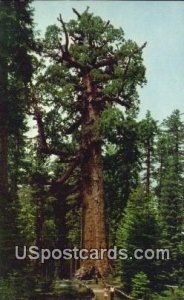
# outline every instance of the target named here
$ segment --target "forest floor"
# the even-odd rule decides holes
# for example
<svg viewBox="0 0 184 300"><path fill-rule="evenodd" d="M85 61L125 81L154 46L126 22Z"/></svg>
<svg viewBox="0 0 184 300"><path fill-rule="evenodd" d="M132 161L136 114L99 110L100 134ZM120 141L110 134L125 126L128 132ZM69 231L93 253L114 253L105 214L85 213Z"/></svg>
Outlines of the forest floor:
<svg viewBox="0 0 184 300"><path fill-rule="evenodd" d="M98 283L100 284L91 284L87 285L90 286L88 287L92 289L96 297L96 300L110 300L110 294L108 298L105 298L104 295L104 284L100 282ZM114 300L120 300L120 298L116 296L115 295Z"/></svg>

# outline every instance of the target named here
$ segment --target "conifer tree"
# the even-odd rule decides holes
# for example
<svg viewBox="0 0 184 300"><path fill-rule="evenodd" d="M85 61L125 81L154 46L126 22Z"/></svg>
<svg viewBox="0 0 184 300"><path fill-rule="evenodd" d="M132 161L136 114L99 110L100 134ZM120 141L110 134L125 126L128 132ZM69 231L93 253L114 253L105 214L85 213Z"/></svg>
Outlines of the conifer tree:
<svg viewBox="0 0 184 300"><path fill-rule="evenodd" d="M159 187L160 191L159 203L161 223L162 223L162 242L165 248L169 247L171 259L163 265L163 271L166 282L177 283L182 274L182 264L184 252L183 245L183 237L182 233L184 224L183 220L184 204L183 191L184 181L183 177L184 171L184 166L183 161L184 155L183 151L184 139L184 125L180 117L180 113L177 109L163 123L164 126L165 144L159 146L162 148L167 148L167 152L164 154L164 158L162 160L163 165L162 168L162 172L160 175L162 179L161 184Z"/></svg>
<svg viewBox="0 0 184 300"><path fill-rule="evenodd" d="M120 271L122 275L122 281L126 290L130 292L133 286L131 284L132 280L138 273L143 272L147 277L150 282L150 286L154 287L157 276L157 272L158 272L156 259L148 260L144 257L139 260L134 256L134 252L136 249L140 249L144 250L149 249L155 250L159 244L159 229L156 208L155 210L154 198L151 194L147 195L147 192L144 186L140 186L133 192L129 199L126 207L117 233L117 237L118 247L126 250L128 255L128 259L120 260L119 265Z"/></svg>
<svg viewBox="0 0 184 300"><path fill-rule="evenodd" d="M23 143L23 133L25 130L25 113L27 97L26 86L31 77L32 71L32 64L29 50L33 48L32 12L29 5L31 1L1 1L0 2L0 200L1 244L1 264L3 260L3 263L0 267L2 274L7 272L10 268L14 269L16 263L12 261L12 248L15 241L16 233L16 195L19 173L18 166L20 165ZM14 221L10 224L10 219Z"/></svg>
<svg viewBox="0 0 184 300"><path fill-rule="evenodd" d="M142 160L143 168L142 166L143 174L143 181L144 181L147 193L148 194L150 193L152 180L153 180L154 166L154 160L155 152L154 154L155 143L155 139L157 131L157 123L152 117L150 111L148 111L146 115L145 119L141 120L139 126L140 133L139 133L142 151Z"/></svg>
<svg viewBox="0 0 184 300"><path fill-rule="evenodd" d="M61 157L67 157L62 148L58 149L58 141L65 151L65 145L64 141L71 140L67 135L73 136L73 142L68 153L74 158L67 172L58 183L62 184L79 164L80 168L80 185L81 189L83 225L82 236L82 248L88 249L95 248L107 248L105 221L102 152L101 146L102 142L99 123L101 114L108 106L120 105L127 109L133 110L137 109L138 99L137 86L145 84L145 69L142 62L142 51L145 45L140 47L133 41L125 41L123 29L115 29L109 21L105 22L101 18L90 13L87 8L82 14L73 9L77 18L65 23L60 15L59 20L61 27L55 26L49 26L46 33L44 47L45 54L49 57L51 64L34 90L38 102L42 102L42 111L44 103L53 108L45 115L45 127L53 134L44 133L41 119L33 98L36 119L39 126L40 138L40 149L47 154L57 154ZM83 260L82 265L87 268L93 265L103 274L107 274L109 270L108 259L97 261ZM43 95L43 86L45 90Z"/></svg>
<svg viewBox="0 0 184 300"><path fill-rule="evenodd" d="M138 185L140 183L139 174L141 167L141 153L139 149L139 124L136 120L134 115L124 113L117 108L108 108L102 115L101 123L104 140L103 149L104 147L104 172L105 194L106 213L108 222L109 238L109 245L112 245L116 243L116 232L120 221L122 217L122 213L126 206L129 197L131 193Z"/></svg>

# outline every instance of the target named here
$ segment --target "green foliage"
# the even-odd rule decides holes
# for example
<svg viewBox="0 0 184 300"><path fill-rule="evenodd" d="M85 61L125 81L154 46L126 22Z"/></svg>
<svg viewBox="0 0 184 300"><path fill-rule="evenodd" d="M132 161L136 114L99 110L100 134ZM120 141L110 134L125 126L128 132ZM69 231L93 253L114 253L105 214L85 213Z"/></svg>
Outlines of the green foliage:
<svg viewBox="0 0 184 300"><path fill-rule="evenodd" d="M30 50L36 49L33 38L32 11L29 5L31 1L0 1L0 33L0 102L6 105L6 113L1 120L7 120L8 136L8 157L10 196L0 198L0 244L6 249L15 242L52 248L66 248L80 245L81 231L81 194L75 187L81 187L80 167L77 167L65 184L59 185L57 181L68 167L68 163L82 148L81 140L84 135L88 138L92 137L92 143L101 143L103 151L106 219L109 226L109 243L128 250L128 254L133 257L134 250L138 248L143 249L170 248L172 257L169 261L141 260L129 259L115 263L115 271L121 273L124 288L136 298L151 299L151 291L165 288L165 284L182 284L184 251L183 243L184 181L183 145L184 139L184 126L177 109L159 127L149 111L144 119L138 122L136 119L139 103L137 87L142 87L146 82L142 55L144 46L140 47L133 41L125 39L123 30L114 28L112 24L91 13L86 9L80 16L65 23L63 28L53 25L48 27L42 45L41 57L32 59ZM25 116L28 106L27 100L29 96L27 86L32 76L33 68L35 71L31 93L36 97L44 125L45 135L48 146L56 152L62 151L69 155L68 161L63 163L65 155L49 159L37 150L38 141L33 143L25 140L24 135L27 126ZM26 300L31 293L30 281L14 273L0 280L0 291L2 299L16 300L21 298ZM42 285L42 279L46 276L53 278L67 273L63 261L56 264L52 262L41 268L37 265L35 273L40 276L38 287ZM53 283L55 294L65 296L69 293L75 300L77 292L82 298L88 292L81 287L73 287L69 284L64 290L61 281ZM160 295L155 295L155 299L182 299L183 291L178 289L173 292L168 291ZM9 271L12 253L1 254L1 265L7 258ZM94 93L89 106L97 114L90 119L88 96ZM90 93L83 82L88 79L92 83L92 91ZM65 28L68 33L69 42L66 46L66 35ZM32 272L33 268L27 264L26 268ZM17 226L21 234L17 235ZM121 104L124 109L118 109Z"/></svg>
<svg viewBox="0 0 184 300"><path fill-rule="evenodd" d="M100 123L102 135L109 140L110 137L112 139L109 141L112 141L114 135L114 139L116 139L117 127L120 127L123 120L124 120L124 116L122 112L117 108L109 105L103 112L101 116Z"/></svg>
<svg viewBox="0 0 184 300"><path fill-rule="evenodd" d="M20 232L22 236L24 239L26 245L31 245L34 243L35 237L35 222L36 208L33 204L33 195L32 197L33 192L30 186L23 186L19 191L18 196L20 203L19 214L18 221Z"/></svg>
<svg viewBox="0 0 184 300"><path fill-rule="evenodd" d="M152 118L150 111L148 111L145 118L139 122L139 137L140 147L142 166L142 179L145 185L147 193L149 193L151 189L152 183L154 177L155 165L155 141L157 136L158 130L157 122Z"/></svg>
<svg viewBox="0 0 184 300"><path fill-rule="evenodd" d="M142 47L140 47L134 42L129 40L125 42L124 35L122 28L116 30L110 22L105 22L99 17L89 13L87 8L77 20L72 20L65 24L68 35L69 41L68 49L69 55L77 64L81 65L81 68L85 68L96 85L98 85L102 95L113 96L118 95L119 98L124 98L130 104L130 108L136 108L138 103L137 86L145 83L145 68L142 61ZM76 116L76 108L74 99L78 100L77 97L81 97L82 85L82 75L80 70L73 67L63 58L61 58L61 48L65 49L65 37L64 30L55 25L48 26L43 43L44 47L43 51L48 57L52 61L52 65L48 67L45 73L39 78L38 82L45 90L47 96L43 98L43 89L42 92L42 98L41 103L46 98L47 102L52 100L53 108L57 104L57 108L54 110L55 114L58 110L58 106L65 109L65 117L75 120ZM105 60L114 57L117 62L111 64L103 67L97 65ZM39 98L39 85L37 84L36 94ZM64 128L67 125L65 118Z"/></svg>
<svg viewBox="0 0 184 300"><path fill-rule="evenodd" d="M137 273L143 272L147 275L149 280L152 287L154 286L158 270L157 267L157 263L156 259L148 260L145 258L138 260L134 257L134 251L137 249L142 249L143 251L147 249L155 249L158 247L159 237L159 227L157 219L156 211L154 205L154 198L150 195L148 196L143 188L139 187L138 189L133 192L128 201L127 206L125 209L124 214L117 233L117 237L118 247L123 249L127 249L129 257L133 258L119 261L119 266L122 273L122 277L125 288L129 291L133 288L131 284L132 280Z"/></svg>
<svg viewBox="0 0 184 300"><path fill-rule="evenodd" d="M32 59L29 50L33 50L35 46L33 39L33 28L32 11L30 8L31 1L12 1L0 1L0 108L0 132L1 130L0 144L2 145L4 139L6 141L0 155L8 158L8 163L4 158L4 169L1 173L4 178L8 177L8 182L9 186L6 191L5 202L2 198L2 191L0 191L0 202L1 210L4 214L3 219L4 221L1 230L5 232L2 234L3 246L6 250L7 254L2 253L5 250L1 249L0 257L3 258L6 254L6 259L1 267L1 274L6 273L8 269L13 271L17 266L13 254L8 252L14 252L14 246L16 242L20 238L17 231L17 213L18 209L17 196L17 189L20 182L21 174L22 159L24 151L24 140L23 135L26 131L25 116L27 107L28 95L27 85L31 78L33 70L32 65ZM3 169L2 162L0 168ZM9 265L6 269L6 264Z"/></svg>
<svg viewBox="0 0 184 300"><path fill-rule="evenodd" d="M26 113L24 110L26 103L27 99L25 99L26 95L25 86L30 80L32 75L33 70L32 65L32 59L29 51L35 49L35 44L33 40L33 34L32 11L30 8L30 1L19 2L13 1L0 1L1 12L0 15L0 27L2 27L0 38L0 55L4 60L7 65L8 80L6 84L7 89L6 92L7 100L9 105L8 110L8 117L9 123L12 131L18 127L21 128L20 123L23 124L23 119L22 114Z"/></svg>
<svg viewBox="0 0 184 300"><path fill-rule="evenodd" d="M5 280L1 279L0 280L0 289L1 299L3 300L7 299L12 300L16 300L18 296L17 294L16 285L14 278L11 275L11 277Z"/></svg>
<svg viewBox="0 0 184 300"><path fill-rule="evenodd" d="M33 278L30 277L29 274L23 274L13 273L4 278L0 278L0 290L1 300L15 300L19 299L24 300L29 300L31 295L32 295L34 285Z"/></svg>
<svg viewBox="0 0 184 300"><path fill-rule="evenodd" d="M88 289L84 286L77 282L73 281L65 280L66 281L57 280L53 283L52 287L54 295L58 295L64 299L91 299L92 295L92 291Z"/></svg>
<svg viewBox="0 0 184 300"><path fill-rule="evenodd" d="M153 249L158 248L166 248L170 250L170 259L156 262L143 261L140 265L138 261L127 260L120 263L120 269L123 273L123 281L127 290L131 290L130 282L137 272L144 272L150 281L150 288L156 290L163 289L165 284L175 285L182 284L183 270L183 238L182 234L184 225L183 220L183 137L183 123L181 120L179 111L174 111L170 117L157 129L156 123L151 117L149 113L144 121L143 119L139 124L139 139L141 150L144 155L148 152L148 145L150 148L150 170L146 172L150 179L150 186L153 193L154 189L156 197L143 192L137 191L130 198L124 212L124 217L118 231L117 240L121 248L126 248L131 254L134 248L149 248ZM145 166L143 164L140 172L141 178ZM148 156L145 162L148 163ZM153 188L156 184L156 189Z"/></svg>
<svg viewBox="0 0 184 300"><path fill-rule="evenodd" d="M184 291L183 288L175 287L170 287L169 289L164 291L161 295L155 294L157 295L154 295L153 299L156 300L179 300L183 299L184 295Z"/></svg>
<svg viewBox="0 0 184 300"><path fill-rule="evenodd" d="M147 276L144 272L139 272L141 273L137 273L132 279L132 290L131 295L136 298L140 298L146 300L150 300L151 290L149 286L150 286L150 282Z"/></svg>
<svg viewBox="0 0 184 300"><path fill-rule="evenodd" d="M122 211L124 210L130 194L134 188L136 188L139 182L140 158L140 153L138 147L138 124L132 116L127 116L118 109L113 107L107 107L109 108L102 113L101 123L104 145L104 178L106 202L106 210L110 233L110 243L113 244L116 242L116 234L117 228L122 216Z"/></svg>
<svg viewBox="0 0 184 300"><path fill-rule="evenodd" d="M159 144L160 155L162 155L162 165L160 166L160 170L159 177L160 175L159 188L160 194L159 198L160 218L162 229L162 242L170 251L171 258L167 263L163 263L162 268L162 280L165 279L165 283L170 284L178 284L178 279L183 277L183 270L182 263L184 255L182 230L183 232L183 219L184 206L183 197L183 173L184 169L183 162L183 152L182 150L184 138L184 127L180 117L179 111L174 111L170 117L164 122L165 128L164 126L165 132L160 136L163 142L163 135L165 139L165 145ZM166 153L162 152L165 147L167 148Z"/></svg>
<svg viewBox="0 0 184 300"><path fill-rule="evenodd" d="M43 42L43 58L47 57L41 69L35 77L36 83L33 90L42 113L46 138L50 146L59 151L65 151L72 156L79 152L88 151L82 144L83 139L89 140L89 147L93 147L96 142L104 145L104 156L108 157L103 160L107 166L106 178L107 212L109 223L113 224L113 240L115 240L115 231L117 227L117 223L128 198L131 189L137 185L138 178L137 165L138 158L136 142L137 138L137 125L134 119L139 103L138 98L137 87L145 85L145 69L142 56L144 46L138 46L134 41L126 40L122 28L117 29L108 21L102 20L99 16L95 16L86 9L80 16L66 23L60 15L60 26L52 25L48 27ZM56 205L59 212L62 206L65 213L65 226L70 230L67 236L69 244L80 243L80 207L77 201L81 201L79 197L74 197L73 205L64 205L65 198L63 194L59 192L59 197L64 199L63 205ZM72 186L79 184L79 167L71 179ZM87 86L88 78L94 94L92 100L88 101L89 93ZM120 99L120 105L124 106L125 116L117 107L117 103L112 98ZM116 169L117 165L121 167L117 171L118 188L113 173ZM116 191L115 195L117 200L112 204L111 198L112 190ZM60 171L57 176L65 170L65 165L60 166ZM94 118L91 113L91 108L95 113ZM110 147L114 155L109 155ZM71 217L75 213L75 220ZM114 213L110 214L115 207ZM115 162L112 168L113 161Z"/></svg>
<svg viewBox="0 0 184 300"><path fill-rule="evenodd" d="M27 185L22 187L19 191L19 214L18 219L20 232L24 241L24 244L28 246L34 245L37 239L36 233L38 229L36 226L42 226L40 233L44 242L45 246L50 247L54 246L54 242L57 235L57 231L55 221L53 217L54 203L56 199L52 196L47 195L43 190L45 185L39 187L37 186L31 186L33 187ZM37 224L39 216L38 218L39 213L41 218L40 221L41 223Z"/></svg>

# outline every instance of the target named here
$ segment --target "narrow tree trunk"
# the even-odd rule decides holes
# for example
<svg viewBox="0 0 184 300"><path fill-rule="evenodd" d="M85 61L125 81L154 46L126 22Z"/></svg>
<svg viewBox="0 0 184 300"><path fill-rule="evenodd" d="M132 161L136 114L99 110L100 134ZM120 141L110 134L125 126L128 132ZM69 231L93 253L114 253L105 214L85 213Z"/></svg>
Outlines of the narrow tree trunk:
<svg viewBox="0 0 184 300"><path fill-rule="evenodd" d="M150 186L151 170L151 147L149 139L147 142L147 161L146 176L146 191L149 196L150 190Z"/></svg>
<svg viewBox="0 0 184 300"><path fill-rule="evenodd" d="M8 248L11 247L11 240L9 235L8 210L9 201L8 196L8 131L7 108L7 66L6 62L4 58L0 56L0 226L1 230L0 239L0 272L1 276L7 273L10 267L11 262L10 261L10 251L8 251Z"/></svg>
<svg viewBox="0 0 184 300"><path fill-rule="evenodd" d="M161 153L160 157L160 161L159 164L160 162L158 177L158 183L159 181L158 188L158 196L160 200L162 189L163 174L163 158Z"/></svg>
<svg viewBox="0 0 184 300"><path fill-rule="evenodd" d="M98 119L99 113L93 103L94 95L95 91L91 85L90 78L86 77L84 81L86 87L87 93L86 110L84 118L84 123L82 127L81 142L82 157L81 164L81 174L82 180L81 184L82 202L82 218L83 222L82 237L82 248L89 250L92 249L107 249L105 218L104 201L103 176L103 169L101 149L101 144L99 136ZM89 259L81 261L81 266L88 267L93 266L98 269L103 276L109 272L109 263L107 258L105 255L103 260L91 260Z"/></svg>
<svg viewBox="0 0 184 300"><path fill-rule="evenodd" d="M0 124L0 195L6 196L8 191L8 169L7 165L8 151L8 142L7 127L6 122L3 123L5 124ZM0 122L2 123L1 112L0 113ZM0 111L1 109L1 104L0 106Z"/></svg>
<svg viewBox="0 0 184 300"><path fill-rule="evenodd" d="M35 246L36 246L40 249L44 248L43 247L43 234L44 216L44 193L43 195L41 189L43 189L43 187L37 186L37 189L40 189L35 193L36 207L36 211L35 230ZM36 276L41 275L39 276L43 276L46 269L45 265L43 264L41 264L40 260L35 260L34 268L34 272Z"/></svg>
<svg viewBox="0 0 184 300"><path fill-rule="evenodd" d="M7 82L7 73L6 62L4 62L0 57L0 196L5 195L6 197L8 190L8 139L8 134L7 113L7 103L6 99L7 95L6 96Z"/></svg>

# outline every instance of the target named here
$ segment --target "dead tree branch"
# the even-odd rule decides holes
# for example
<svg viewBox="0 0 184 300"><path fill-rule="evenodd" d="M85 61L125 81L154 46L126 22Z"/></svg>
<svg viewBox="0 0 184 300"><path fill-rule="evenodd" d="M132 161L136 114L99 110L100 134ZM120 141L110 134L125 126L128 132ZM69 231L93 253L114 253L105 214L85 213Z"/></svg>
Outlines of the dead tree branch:
<svg viewBox="0 0 184 300"><path fill-rule="evenodd" d="M80 20L81 16L79 12L74 8L72 8L73 12L74 12Z"/></svg>

